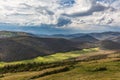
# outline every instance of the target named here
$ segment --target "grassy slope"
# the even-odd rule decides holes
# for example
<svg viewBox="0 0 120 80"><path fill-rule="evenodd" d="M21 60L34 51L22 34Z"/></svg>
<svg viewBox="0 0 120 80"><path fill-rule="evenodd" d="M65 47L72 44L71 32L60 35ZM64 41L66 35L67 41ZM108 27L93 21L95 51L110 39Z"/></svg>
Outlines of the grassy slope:
<svg viewBox="0 0 120 80"><path fill-rule="evenodd" d="M55 73L59 73L57 72L55 72L53 71L60 70L58 71L60 72L64 72L62 70L66 69L67 72L67 66L62 66L64 67L51 68L40 71L26 72L12 73L8 73L3 75L6 77L0 78L0 80L28 80L33 79L31 80L38 78L36 77L40 78L38 77L43 76L47 74L45 73L50 74Z"/></svg>
<svg viewBox="0 0 120 80"><path fill-rule="evenodd" d="M14 80L12 79L19 80L31 80L29 79L33 78L33 80L120 80L120 67L119 69L120 65L120 61L117 60L119 59L104 59L100 60L96 60L87 62L80 62L75 65L71 66L73 67L69 66L68 65L69 71L54 73L52 75L52 73L41 77L39 76L47 71L50 72L56 70L62 69L65 67L63 66L64 67L51 68L40 71L27 72L11 73L4 74L5 77L1 78L0 79L1 80Z"/></svg>
<svg viewBox="0 0 120 80"><path fill-rule="evenodd" d="M94 62L79 63L73 67L76 67L72 70L68 72L61 73L48 76L41 78L35 79L38 80L120 80L120 75L119 77L120 73L120 67L119 69L120 65L120 62L116 62L118 61L114 62L103 62L105 63L101 62L100 63Z"/></svg>
<svg viewBox="0 0 120 80"><path fill-rule="evenodd" d="M110 54L108 58L97 60L90 61L86 62L82 61L84 62L79 62L71 66L68 65L68 66L65 65L51 68L45 69L41 71L37 71L25 72L9 73L2 75L5 77L1 77L0 80L28 80L32 79L33 80L120 80L120 55L115 56L117 55L115 54ZM87 49L83 50L83 52L89 52L88 48L87 50L85 50ZM60 70L64 70L62 69L66 68L69 70L62 71ZM38 60L37 57L35 61L39 61L39 58ZM79 52L76 51L77 55ZM102 51L101 53L103 53ZM55 53L54 55L56 55ZM60 58L60 55L59 56Z"/></svg>
<svg viewBox="0 0 120 80"><path fill-rule="evenodd" d="M6 65L10 65L23 64L36 62L39 63L50 63L64 60L76 57L80 56L82 54L93 52L95 52L99 50L99 48L93 48L89 49L85 49L78 51L74 51L63 53L57 53L55 54L42 57L38 57L31 60L18 61L14 62L7 62L9 63L5 62L0 62L0 67L4 67Z"/></svg>

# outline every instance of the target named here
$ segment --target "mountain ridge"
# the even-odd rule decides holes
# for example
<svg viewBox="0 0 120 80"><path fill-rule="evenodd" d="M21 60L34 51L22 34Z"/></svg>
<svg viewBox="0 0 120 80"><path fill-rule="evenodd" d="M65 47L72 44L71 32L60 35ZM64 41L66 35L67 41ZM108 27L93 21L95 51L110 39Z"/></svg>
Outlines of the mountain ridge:
<svg viewBox="0 0 120 80"><path fill-rule="evenodd" d="M89 34L85 35L82 36L82 35L77 34L77 38L75 34L75 38L70 39L61 37L48 37L50 36L45 37L41 37L33 34L25 33L18 33L21 35L18 35L0 38L0 60L3 61L13 61L24 60L34 58L40 56L44 56L52 54L59 52L65 52L70 51L79 50L87 48L101 47L99 48L103 49L116 50L120 50L119 35L118 37L119 33L118 32L114 33L112 31L110 35L109 33L111 32L107 32L105 33L96 33L98 35L97 37L101 36L102 35L103 36L102 39L98 39L94 37ZM18 34L16 33L18 32L3 32L8 35L10 35L6 33ZM104 36L108 35L109 34L105 40L102 40ZM94 34L95 36L95 32ZM102 34L100 35L98 34ZM115 37L117 38L114 38Z"/></svg>

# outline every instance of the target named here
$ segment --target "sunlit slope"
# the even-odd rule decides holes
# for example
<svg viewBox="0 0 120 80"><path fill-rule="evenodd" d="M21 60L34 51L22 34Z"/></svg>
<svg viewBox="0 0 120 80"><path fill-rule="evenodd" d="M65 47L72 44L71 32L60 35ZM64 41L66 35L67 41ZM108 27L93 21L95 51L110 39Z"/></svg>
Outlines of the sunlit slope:
<svg viewBox="0 0 120 80"><path fill-rule="evenodd" d="M57 63L60 65L58 66L52 66L48 68L41 70L36 69L36 71L28 71L7 73L5 74L1 74L0 80L14 80L12 79L19 80L120 80L120 62L120 54L119 52L109 51L105 51L101 50L96 52L91 52L87 54L82 54L78 57L67 62L63 62L62 64ZM78 59L80 58L85 58L82 60ZM38 66L37 68L39 68ZM105 56L107 57L104 57ZM75 61L72 61L73 60Z"/></svg>
<svg viewBox="0 0 120 80"><path fill-rule="evenodd" d="M68 59L77 57L83 54L91 53L94 52L92 53L99 51L99 48L89 48L91 49L86 49L75 51L68 52L62 53L58 53L46 56L43 57L39 57L29 60L18 61L12 62L0 62L0 67L2 67L6 65L10 65L21 64L34 63L32 62L41 63L49 63L61 61Z"/></svg>

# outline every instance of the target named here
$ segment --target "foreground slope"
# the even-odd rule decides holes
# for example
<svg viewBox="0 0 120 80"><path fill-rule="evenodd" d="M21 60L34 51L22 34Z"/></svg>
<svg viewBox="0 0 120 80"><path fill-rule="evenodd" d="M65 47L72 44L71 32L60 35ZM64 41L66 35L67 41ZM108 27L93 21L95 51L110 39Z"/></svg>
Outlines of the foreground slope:
<svg viewBox="0 0 120 80"><path fill-rule="evenodd" d="M20 67L13 70L13 72L10 70L9 70L11 73L7 73L3 74L0 76L0 80L14 80L12 79L19 80L119 80L120 78L120 60L120 53L115 51L104 50L100 50L96 52L86 53L88 54L83 54L76 58L67 60L60 63L59 62L47 65L42 64L42 66L37 66L38 64L32 63L35 65L32 65L27 71L27 67L26 66L26 71L20 72L16 72L18 70L16 69L23 70L23 68L20 68ZM15 67L16 65L14 66L10 66L12 67L10 69L11 69ZM6 67L8 69L10 68L8 67L8 68ZM2 69L5 70L6 70L6 69ZM36 66L36 69L35 67ZM40 69L41 68L43 69ZM14 72L15 70L15 73Z"/></svg>

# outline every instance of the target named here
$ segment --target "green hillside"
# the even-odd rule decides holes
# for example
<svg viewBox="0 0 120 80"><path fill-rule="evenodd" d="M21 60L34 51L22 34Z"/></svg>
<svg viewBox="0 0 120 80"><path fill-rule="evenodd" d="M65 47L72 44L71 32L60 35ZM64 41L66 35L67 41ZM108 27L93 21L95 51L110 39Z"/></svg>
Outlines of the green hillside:
<svg viewBox="0 0 120 80"><path fill-rule="evenodd" d="M31 60L20 61L7 63L3 62L1 62L0 73L0 80L120 80L120 59L120 52L105 50L101 50L98 48L93 48L89 49L84 49L80 51L75 51L63 53L58 53L51 55L42 57L38 57Z"/></svg>
<svg viewBox="0 0 120 80"><path fill-rule="evenodd" d="M57 53L55 54L42 57L38 57L31 60L15 61L16 62L0 62L0 67L4 67L6 65L10 65L21 64L34 63L32 62L41 63L49 63L56 62L68 59L77 57L81 55L82 54L84 54L92 52L96 52L100 49L98 48L93 48L89 49L85 49L76 51L67 52L63 53Z"/></svg>

